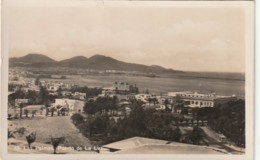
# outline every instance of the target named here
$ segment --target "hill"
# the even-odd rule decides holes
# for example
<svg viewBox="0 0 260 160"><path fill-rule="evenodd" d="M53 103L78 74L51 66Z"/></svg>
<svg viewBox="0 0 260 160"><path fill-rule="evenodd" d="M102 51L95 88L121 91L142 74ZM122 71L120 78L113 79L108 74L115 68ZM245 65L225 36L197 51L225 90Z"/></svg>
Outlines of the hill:
<svg viewBox="0 0 260 160"><path fill-rule="evenodd" d="M52 65L58 61L56 61L44 55L32 53L31 53L27 55L22 57L16 58L18 57L10 58L9 61L10 66L20 66L37 67L42 67L47 64L50 65Z"/></svg>
<svg viewBox="0 0 260 160"><path fill-rule="evenodd" d="M95 55L89 58L89 63L86 65L88 69L89 68L100 70L104 70L102 69L108 70L127 71L133 72L156 73L174 72L174 70L168 69L161 67L156 68L153 66L148 66L140 64L130 63L125 62L114 59L113 58L101 55ZM176 70L175 72L177 72Z"/></svg>
<svg viewBox="0 0 260 160"><path fill-rule="evenodd" d="M59 66L68 67L73 67L71 66L76 67L80 67L84 64L88 63L88 58L87 58L83 56L78 56L68 59L60 61L58 63Z"/></svg>
<svg viewBox="0 0 260 160"><path fill-rule="evenodd" d="M123 62L107 56L99 55L95 55L89 58L83 57L85 56L80 56L72 57L72 58L60 61L56 61L46 56L39 54L28 54L28 55L18 58L11 58L9 59L10 65L11 67L15 66L26 67L63 67L78 68L82 69L103 70L109 70L122 71L148 73L171 73L180 72L182 71L178 71L171 69L167 69L160 66L154 65L150 66L139 64Z"/></svg>

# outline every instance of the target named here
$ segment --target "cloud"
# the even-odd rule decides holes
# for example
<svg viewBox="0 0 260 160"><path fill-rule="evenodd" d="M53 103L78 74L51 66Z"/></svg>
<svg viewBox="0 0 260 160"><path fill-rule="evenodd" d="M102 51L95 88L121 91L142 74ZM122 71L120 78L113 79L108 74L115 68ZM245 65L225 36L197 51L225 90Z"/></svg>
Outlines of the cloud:
<svg viewBox="0 0 260 160"><path fill-rule="evenodd" d="M241 10L219 9L200 9L194 10L190 9L154 8L101 8L97 9L75 8L42 7L36 8L25 8L13 8L10 13L10 53L14 56L21 56L33 52L43 53L58 60L69 58L76 55L83 55L88 57L94 54L102 54L133 63L140 63L149 65L154 64L161 65L165 67L183 70L204 70L205 68L211 71L241 71L244 67L244 38L243 17L239 14ZM231 16L237 14L237 19Z"/></svg>

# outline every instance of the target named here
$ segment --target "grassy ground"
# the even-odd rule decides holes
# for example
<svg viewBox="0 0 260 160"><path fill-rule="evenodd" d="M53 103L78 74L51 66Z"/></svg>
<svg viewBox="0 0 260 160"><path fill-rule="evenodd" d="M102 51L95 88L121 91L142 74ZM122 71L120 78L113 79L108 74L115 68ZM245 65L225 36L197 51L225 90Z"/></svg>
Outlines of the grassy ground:
<svg viewBox="0 0 260 160"><path fill-rule="evenodd" d="M23 135L16 134L15 137L18 140L22 140L26 141L26 140L25 136L34 131L36 131L37 136L36 138L36 142L43 143L47 144L50 143L50 138L53 137L60 137L62 136L66 138L64 145L65 146L77 147L78 146L90 147L91 145L90 141L80 133L78 129L73 125L69 117L67 116L62 116L58 117L48 117L46 118L44 117L26 118L19 120L20 119L9 121L9 128L15 130L15 128L19 128L23 127L27 129Z"/></svg>

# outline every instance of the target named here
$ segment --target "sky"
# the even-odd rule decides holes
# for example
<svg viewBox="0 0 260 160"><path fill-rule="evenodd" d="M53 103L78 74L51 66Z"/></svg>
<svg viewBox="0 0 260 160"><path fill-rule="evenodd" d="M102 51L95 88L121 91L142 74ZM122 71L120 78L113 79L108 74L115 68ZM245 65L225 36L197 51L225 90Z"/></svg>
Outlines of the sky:
<svg viewBox="0 0 260 160"><path fill-rule="evenodd" d="M41 6L13 5L8 8L8 44L10 57L20 57L32 53L36 53L43 54L56 60L61 60L70 58L74 56L83 56L90 57L96 54L109 56L122 61L150 65L157 65L178 70L189 71L232 72L245 72L245 44L244 11L240 8L219 8L151 7L140 6L108 7L104 6L98 7L70 6L50 5Z"/></svg>

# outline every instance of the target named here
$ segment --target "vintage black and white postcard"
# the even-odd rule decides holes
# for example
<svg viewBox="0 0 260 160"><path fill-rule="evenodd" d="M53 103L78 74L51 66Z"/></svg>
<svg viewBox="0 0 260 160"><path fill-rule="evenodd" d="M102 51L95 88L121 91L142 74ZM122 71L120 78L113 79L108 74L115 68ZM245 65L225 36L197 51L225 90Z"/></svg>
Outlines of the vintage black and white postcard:
<svg viewBox="0 0 260 160"><path fill-rule="evenodd" d="M63 0L2 0L2 7L1 104L1 142L2 158L6 160L27 159L108 159L168 159L218 159L253 160L254 144L254 10L254 1L111 1Z"/></svg>

